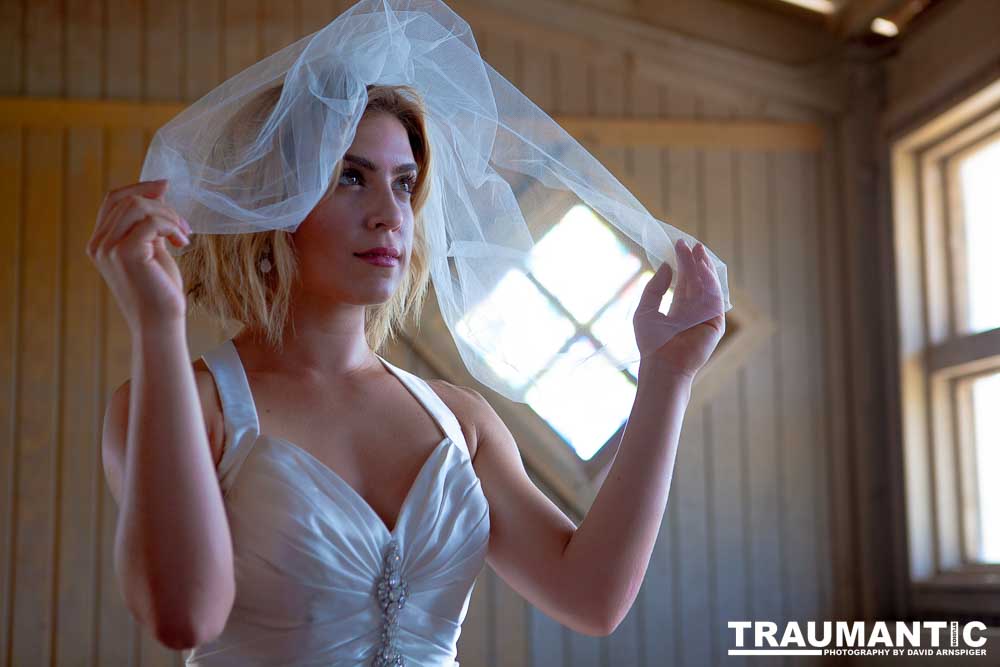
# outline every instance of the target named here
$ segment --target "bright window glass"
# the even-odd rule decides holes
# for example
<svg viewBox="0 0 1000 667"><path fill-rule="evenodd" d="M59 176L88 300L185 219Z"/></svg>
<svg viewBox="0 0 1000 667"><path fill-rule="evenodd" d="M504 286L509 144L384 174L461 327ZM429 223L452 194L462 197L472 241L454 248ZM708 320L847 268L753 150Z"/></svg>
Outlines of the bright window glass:
<svg viewBox="0 0 1000 667"><path fill-rule="evenodd" d="M638 355L633 334L613 333L608 325L611 314L633 313L652 271L639 273L643 262L629 251L612 229L586 206L576 204L534 245L529 261L530 276L514 269L506 274L490 295L458 324L458 334L468 341L500 346L495 356L484 360L513 390L524 391L525 402L567 442L583 460L590 460L627 419L634 399L638 362L628 366L632 378L614 366L621 360ZM591 355L596 349L591 339L577 334L600 312L590 334L607 345L608 356L600 353L583 368L571 373L572 360ZM522 375L511 372L508 363L536 377L527 383ZM554 362L553 358L574 336L578 336L567 348L567 357ZM660 309L667 312L673 292L668 290Z"/></svg>
<svg viewBox="0 0 1000 667"><path fill-rule="evenodd" d="M602 356L570 376L565 359L545 372L526 394L526 399L533 409L563 437L583 460L589 460L620 427L629 414L635 395L635 385ZM596 347L587 339L577 339L568 350L570 358L575 360L592 354Z"/></svg>
<svg viewBox="0 0 1000 667"><path fill-rule="evenodd" d="M508 362L532 374L540 372L550 359L575 332L575 327L537 287L522 271L511 270L501 280L488 298L479 304L460 321L457 327L458 334L469 341L479 340L484 344L497 345L498 356L486 360L494 371L514 389L521 389L525 384L517 374L510 371Z"/></svg>
<svg viewBox="0 0 1000 667"><path fill-rule="evenodd" d="M585 323L640 269L641 263L620 241L616 234L586 206L576 205L569 210L557 225L551 228L533 248L531 255L531 272L541 285L556 297L578 322Z"/></svg>
<svg viewBox="0 0 1000 667"><path fill-rule="evenodd" d="M1000 137L962 161L959 166L967 250L969 316L971 333L979 332L1000 327L1000 301L997 297L997 287L1000 283L1000 264L995 257L1000 246L1000 168Z"/></svg>
<svg viewBox="0 0 1000 667"><path fill-rule="evenodd" d="M975 463L978 491L980 538L980 550L978 560L986 562L1000 562L1000 487L997 483L997 477L1000 472L1000 381L1000 373L973 380L972 391L976 459Z"/></svg>

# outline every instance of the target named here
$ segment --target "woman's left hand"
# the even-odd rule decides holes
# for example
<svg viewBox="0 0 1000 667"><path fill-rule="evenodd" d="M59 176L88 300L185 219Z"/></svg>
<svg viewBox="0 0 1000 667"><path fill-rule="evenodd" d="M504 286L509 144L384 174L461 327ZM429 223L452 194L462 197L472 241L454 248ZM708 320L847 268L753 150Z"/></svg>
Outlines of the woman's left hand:
<svg viewBox="0 0 1000 667"><path fill-rule="evenodd" d="M663 372L684 376L692 379L708 360L725 333L724 305L719 280L712 262L702 244L698 243L692 252L682 240L674 244L680 270L680 280L675 288L669 311L666 315L659 312L660 301L673 282L674 271L665 261L645 286L633 320L636 339L640 352L640 366L648 361ZM681 329L683 323L707 317L713 313L719 314L696 325Z"/></svg>

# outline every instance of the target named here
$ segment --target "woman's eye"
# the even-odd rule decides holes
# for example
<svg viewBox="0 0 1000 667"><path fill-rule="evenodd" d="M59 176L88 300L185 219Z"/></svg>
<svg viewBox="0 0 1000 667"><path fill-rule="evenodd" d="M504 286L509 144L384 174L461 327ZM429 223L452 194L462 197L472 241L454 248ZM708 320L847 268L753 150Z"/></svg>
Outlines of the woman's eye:
<svg viewBox="0 0 1000 667"><path fill-rule="evenodd" d="M400 180L400 182L407 187L406 192L412 194L413 190L415 186L415 179L411 177Z"/></svg>
<svg viewBox="0 0 1000 667"><path fill-rule="evenodd" d="M341 179L342 182L344 178L345 179L355 178L360 180L360 174L352 170L342 172ZM350 185L354 183L352 183L345 183Z"/></svg>
<svg viewBox="0 0 1000 667"><path fill-rule="evenodd" d="M354 185L361 184L362 182L361 174L355 170L345 170L341 175L340 182L345 185ZM404 191L411 195L416 181L415 177L408 177L400 180L399 183L404 186ZM354 179L353 183L350 179Z"/></svg>

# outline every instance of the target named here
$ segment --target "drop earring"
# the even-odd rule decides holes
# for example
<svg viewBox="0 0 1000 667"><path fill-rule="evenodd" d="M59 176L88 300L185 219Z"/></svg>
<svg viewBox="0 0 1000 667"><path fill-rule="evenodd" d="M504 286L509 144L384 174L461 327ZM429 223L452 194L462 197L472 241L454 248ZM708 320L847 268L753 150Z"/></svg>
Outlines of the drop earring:
<svg viewBox="0 0 1000 667"><path fill-rule="evenodd" d="M263 255L259 263L259 266L261 273L267 273L271 271L273 266L270 260L270 253Z"/></svg>

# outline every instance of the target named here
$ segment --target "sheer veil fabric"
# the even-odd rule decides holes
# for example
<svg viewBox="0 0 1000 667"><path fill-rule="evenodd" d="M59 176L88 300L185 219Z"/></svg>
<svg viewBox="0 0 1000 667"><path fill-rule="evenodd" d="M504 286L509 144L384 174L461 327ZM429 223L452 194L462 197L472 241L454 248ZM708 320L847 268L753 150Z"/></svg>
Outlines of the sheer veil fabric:
<svg viewBox="0 0 1000 667"><path fill-rule="evenodd" d="M544 291L583 290L612 298L617 287L614 259L593 251L594 244L631 246L635 269L644 258L650 271L668 263L674 272L673 296L654 340L644 341L646 349L655 349L682 331L730 310L726 264L707 248L713 270L706 275L687 266L675 247L679 240L692 248L698 241L688 233L656 218L590 153L481 57L470 26L441 0L362 0L326 25L237 74L189 106L155 133L142 168L141 180L170 179L166 200L201 234L231 234L277 229L294 231L327 192L335 166L351 144L366 104L368 84L405 84L417 90L427 110L426 124L432 159L429 196L415 224L424 225L429 246L431 278L439 309L470 375L497 392L519 403L542 366L553 362L576 373L595 363L622 369L639 360L632 320L637 302L578 315L578 321L599 315L604 336L574 345L575 327L551 317L552 306ZM227 160L216 159L245 100L282 84L277 104L250 139L225 151ZM245 175L266 160L265 176L248 186ZM539 340L536 327L551 327L546 338L558 341L548 350Z"/></svg>

